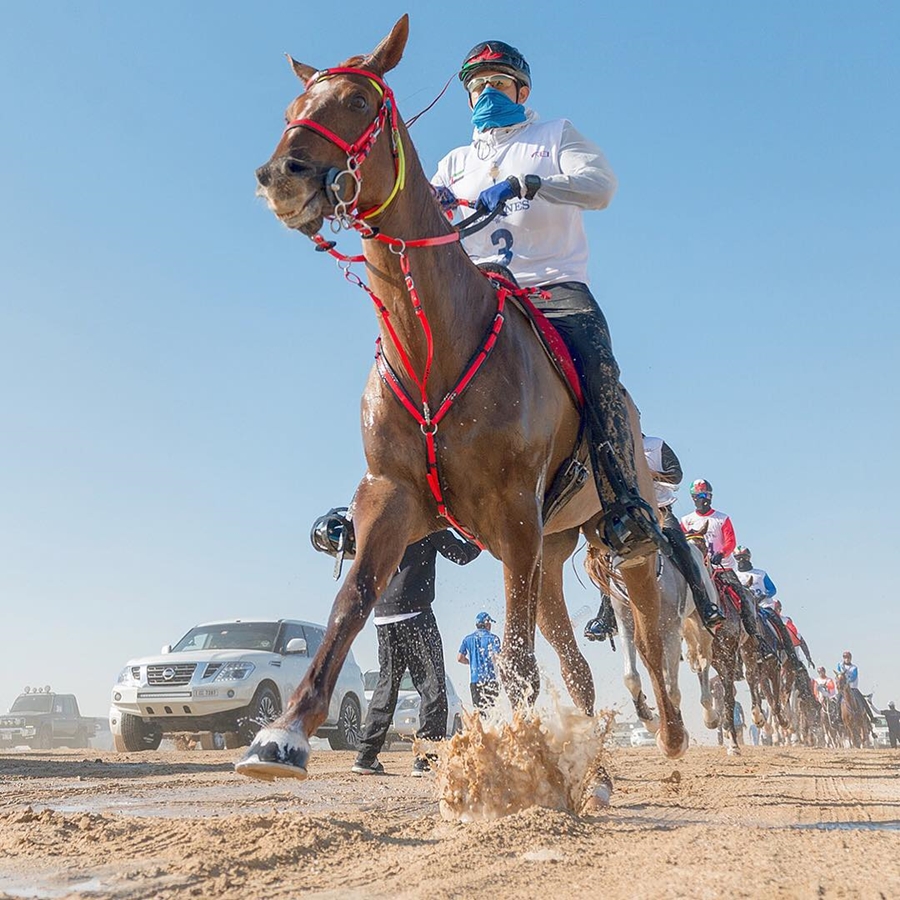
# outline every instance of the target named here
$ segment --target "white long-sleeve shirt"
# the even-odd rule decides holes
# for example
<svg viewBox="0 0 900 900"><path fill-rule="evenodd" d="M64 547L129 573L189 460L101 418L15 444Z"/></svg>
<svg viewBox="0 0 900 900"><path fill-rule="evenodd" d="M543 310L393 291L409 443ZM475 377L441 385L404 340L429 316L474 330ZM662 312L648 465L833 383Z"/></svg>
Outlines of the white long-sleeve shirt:
<svg viewBox="0 0 900 900"><path fill-rule="evenodd" d="M539 175L542 185L533 200L515 199L506 202L507 214L495 220L492 225L464 240L463 247L475 263L492 262L508 266L523 287L573 281L587 283L588 248L582 220L582 210L606 208L616 191L617 180L600 148L580 134L567 119L543 121L532 111L527 109L525 122L506 127L474 132L472 144L453 150L441 160L431 183L450 188L458 198L474 201L482 191L510 176Z"/></svg>

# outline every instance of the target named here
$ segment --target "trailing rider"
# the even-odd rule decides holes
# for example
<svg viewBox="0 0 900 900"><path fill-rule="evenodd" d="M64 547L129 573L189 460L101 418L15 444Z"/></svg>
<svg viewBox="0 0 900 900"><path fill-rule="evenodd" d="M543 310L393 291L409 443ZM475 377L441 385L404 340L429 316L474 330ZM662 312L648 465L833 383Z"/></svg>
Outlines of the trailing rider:
<svg viewBox="0 0 900 900"><path fill-rule="evenodd" d="M695 605L705 626L712 630L724 621L724 617L716 604L710 599L698 565L672 508L677 498L676 491L682 480L683 474L679 459L669 445L661 438L642 435L644 453L654 481L657 504L663 516L663 532L669 540L679 571L683 573L694 598ZM604 640L609 636L617 635L617 625L611 599L607 594L603 594L597 616L586 624L584 635L590 640Z"/></svg>
<svg viewBox="0 0 900 900"><path fill-rule="evenodd" d="M733 589L740 600L740 617L746 632L756 640L760 662L771 658L775 655L758 631L754 607L756 602L744 590L735 572L736 564L733 554L736 544L735 532L729 516L712 507L713 490L710 482L705 479L697 479L691 484L690 493L695 507L695 511L680 518L682 530L687 533L704 531L710 555L710 563L719 569L722 580Z"/></svg>

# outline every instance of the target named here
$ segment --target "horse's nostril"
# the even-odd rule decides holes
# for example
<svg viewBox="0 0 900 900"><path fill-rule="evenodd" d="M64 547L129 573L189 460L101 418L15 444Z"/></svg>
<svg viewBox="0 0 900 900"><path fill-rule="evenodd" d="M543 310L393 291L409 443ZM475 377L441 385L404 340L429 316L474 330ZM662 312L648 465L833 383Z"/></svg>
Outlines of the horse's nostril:
<svg viewBox="0 0 900 900"><path fill-rule="evenodd" d="M271 174L268 163L256 169L256 176L259 183L264 187L268 186L271 181Z"/></svg>

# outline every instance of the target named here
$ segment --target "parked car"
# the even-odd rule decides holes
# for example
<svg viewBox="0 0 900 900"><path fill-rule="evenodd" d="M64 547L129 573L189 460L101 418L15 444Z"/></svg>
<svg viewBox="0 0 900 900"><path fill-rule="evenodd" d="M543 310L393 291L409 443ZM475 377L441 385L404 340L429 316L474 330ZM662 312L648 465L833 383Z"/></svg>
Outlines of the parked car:
<svg viewBox="0 0 900 900"><path fill-rule="evenodd" d="M633 731L636 726L635 722L616 722L611 726L608 737L607 742L609 746L621 748L631 746L631 736Z"/></svg>
<svg viewBox="0 0 900 900"><path fill-rule="evenodd" d="M656 740L655 735L648 731L645 726L639 724L631 731L630 741L632 747L656 747Z"/></svg>
<svg viewBox="0 0 900 900"><path fill-rule="evenodd" d="M0 747L27 746L39 749L49 749L62 746L85 749L96 732L96 725L92 719L81 716L76 698L73 694L64 694L52 692L49 687L43 688L26 688L14 701L7 715L0 716Z"/></svg>
<svg viewBox="0 0 900 900"><path fill-rule="evenodd" d="M109 721L115 747L120 752L158 749L164 734L191 732L222 733L227 748L249 745L259 728L278 717L306 672L324 636L324 626L297 620L228 620L195 626L173 646L162 647L161 655L130 660L123 669L113 689ZM316 734L327 739L333 749L356 749L365 710L364 679L350 652L339 675L327 718Z"/></svg>
<svg viewBox="0 0 900 900"><path fill-rule="evenodd" d="M886 748L890 747L889 730L886 719L883 715L877 714L873 716L872 730L875 736L875 748Z"/></svg>
<svg viewBox="0 0 900 900"><path fill-rule="evenodd" d="M411 677L407 670L401 681L399 698L393 719L393 729L400 738L410 740L414 738L419 726L419 717L420 697L413 685ZM448 705L447 736L451 735L461 731L463 707L451 680L446 676L446 682Z"/></svg>

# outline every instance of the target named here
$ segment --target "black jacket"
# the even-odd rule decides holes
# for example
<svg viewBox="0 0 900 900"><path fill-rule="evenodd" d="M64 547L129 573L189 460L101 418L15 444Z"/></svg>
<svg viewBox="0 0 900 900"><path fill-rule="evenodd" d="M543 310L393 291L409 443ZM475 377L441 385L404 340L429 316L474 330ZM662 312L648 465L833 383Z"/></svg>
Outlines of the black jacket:
<svg viewBox="0 0 900 900"><path fill-rule="evenodd" d="M430 607L435 597L435 565L437 552L458 565L465 565L477 558L481 551L475 544L456 538L449 531L445 530L430 535L408 547L397 570L374 607L374 616L389 616L421 611Z"/></svg>

